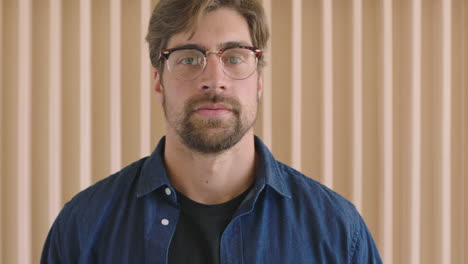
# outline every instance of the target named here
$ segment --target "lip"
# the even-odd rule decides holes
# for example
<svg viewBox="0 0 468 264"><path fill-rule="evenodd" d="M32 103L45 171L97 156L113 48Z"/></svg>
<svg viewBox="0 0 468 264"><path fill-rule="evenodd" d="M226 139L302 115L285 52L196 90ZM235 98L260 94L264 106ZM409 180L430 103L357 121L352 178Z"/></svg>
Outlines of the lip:
<svg viewBox="0 0 468 264"><path fill-rule="evenodd" d="M228 114L231 113L231 109L222 104L208 104L200 107L196 109L196 113L202 116L209 117L220 117Z"/></svg>
<svg viewBox="0 0 468 264"><path fill-rule="evenodd" d="M212 111L221 110L225 110L230 111L231 109L227 107L223 104L206 104L208 105L204 105L198 108L197 111L204 110L214 110Z"/></svg>

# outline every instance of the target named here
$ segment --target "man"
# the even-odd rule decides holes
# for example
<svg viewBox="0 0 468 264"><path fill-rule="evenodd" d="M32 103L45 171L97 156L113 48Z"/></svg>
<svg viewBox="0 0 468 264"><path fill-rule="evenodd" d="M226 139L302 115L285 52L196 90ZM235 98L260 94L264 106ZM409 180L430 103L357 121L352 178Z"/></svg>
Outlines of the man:
<svg viewBox="0 0 468 264"><path fill-rule="evenodd" d="M65 206L52 227L43 250L42 263L380 263L380 257L370 234L355 208L341 196L276 160L253 131L263 87L262 76L263 59L262 51L268 41L268 32L262 7L256 0L161 0L156 7L150 22L148 37L151 61L155 69L155 92L163 107L166 119L167 133L151 156L138 161L80 193Z"/></svg>

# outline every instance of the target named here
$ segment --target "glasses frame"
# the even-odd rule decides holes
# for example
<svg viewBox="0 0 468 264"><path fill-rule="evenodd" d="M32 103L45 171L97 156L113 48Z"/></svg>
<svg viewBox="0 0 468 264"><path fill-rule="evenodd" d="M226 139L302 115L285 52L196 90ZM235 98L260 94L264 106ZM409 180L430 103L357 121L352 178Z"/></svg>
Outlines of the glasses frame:
<svg viewBox="0 0 468 264"><path fill-rule="evenodd" d="M176 51L181 50L196 50L202 53L204 57L205 61L205 63L203 69L200 73L200 74L195 77L194 78L189 80L184 80L186 81L190 81L195 79L199 77L206 67L208 59L207 56L211 54L216 54L219 60L221 58L222 54L226 51L231 49L238 48L250 50L253 52L256 57L256 61L257 65L259 60L263 54L263 50L260 49L252 46L244 46L240 45L238 46L232 46L226 47L216 51L205 50L201 48L195 47L191 47L189 48L185 47L166 49L161 50L159 61L163 59L167 61L169 58L170 54ZM224 67L223 68L223 72L228 76L233 79L237 80L241 80L245 79L249 77L253 74L254 71L248 76L244 78L240 79L233 78L226 73Z"/></svg>

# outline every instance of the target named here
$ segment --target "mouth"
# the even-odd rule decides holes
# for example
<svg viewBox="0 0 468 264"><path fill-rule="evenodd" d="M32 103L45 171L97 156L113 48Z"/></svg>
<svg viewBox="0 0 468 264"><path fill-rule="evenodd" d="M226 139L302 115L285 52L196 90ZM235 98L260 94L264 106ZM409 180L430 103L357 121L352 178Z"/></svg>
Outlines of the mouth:
<svg viewBox="0 0 468 264"><path fill-rule="evenodd" d="M203 105L200 107L196 108L195 113L196 113L202 116L209 117L222 117L222 116L230 114L233 110L231 108L226 106L223 104L205 104L207 105Z"/></svg>

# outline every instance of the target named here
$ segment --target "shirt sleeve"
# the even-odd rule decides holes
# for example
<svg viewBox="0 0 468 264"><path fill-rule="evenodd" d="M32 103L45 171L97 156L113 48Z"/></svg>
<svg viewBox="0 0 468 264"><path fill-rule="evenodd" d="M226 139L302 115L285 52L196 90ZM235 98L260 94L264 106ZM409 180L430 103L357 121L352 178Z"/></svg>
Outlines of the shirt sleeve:
<svg viewBox="0 0 468 264"><path fill-rule="evenodd" d="M352 252L351 263L356 264L381 264L382 262L378 250L372 237L362 218L360 218L359 230L356 235L355 240L355 246Z"/></svg>

